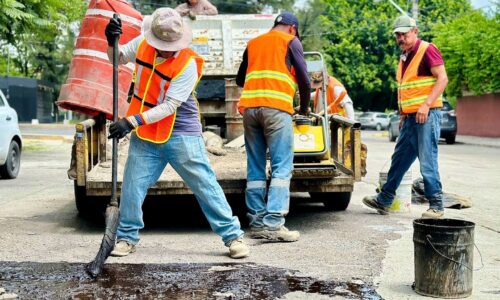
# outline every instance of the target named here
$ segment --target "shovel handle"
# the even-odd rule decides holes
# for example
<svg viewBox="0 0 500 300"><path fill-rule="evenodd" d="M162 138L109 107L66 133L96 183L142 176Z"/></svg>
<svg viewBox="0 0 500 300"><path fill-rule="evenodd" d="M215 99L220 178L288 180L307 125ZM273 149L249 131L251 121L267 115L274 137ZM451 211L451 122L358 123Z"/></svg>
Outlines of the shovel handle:
<svg viewBox="0 0 500 300"><path fill-rule="evenodd" d="M112 59L113 67L113 122L118 122L118 70L119 48L119 36L117 36L113 42L113 55ZM118 155L117 151L118 145L118 138L114 137L112 144L112 193L111 198L110 205L114 206L118 206L117 193L117 159ZM113 16L114 19L118 19L119 15L115 13Z"/></svg>

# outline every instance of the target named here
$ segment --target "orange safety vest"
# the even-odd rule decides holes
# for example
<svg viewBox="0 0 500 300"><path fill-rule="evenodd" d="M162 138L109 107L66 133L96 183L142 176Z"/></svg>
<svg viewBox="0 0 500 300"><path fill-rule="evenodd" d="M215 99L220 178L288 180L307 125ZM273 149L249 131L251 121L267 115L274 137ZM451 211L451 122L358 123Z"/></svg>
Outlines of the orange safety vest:
<svg viewBox="0 0 500 300"><path fill-rule="evenodd" d="M326 94L328 110L328 114L338 114L345 117L346 115L345 109L339 105L347 94L345 87L335 78L329 75L329 81L328 81ZM314 107L316 107L320 92L321 88L317 88L315 92L313 103ZM334 89L337 85L343 88L343 90L339 96L335 100Z"/></svg>
<svg viewBox="0 0 500 300"><path fill-rule="evenodd" d="M397 72L398 94L398 103L400 111L405 114L416 113L431 92L437 80L434 76L418 76L418 69L420 64L429 45L428 42L421 41L421 42L415 55L412 59L403 76L402 72L403 62L404 61L400 60ZM443 106L442 101L442 96L440 95L436 101L431 106L431 108L438 108Z"/></svg>
<svg viewBox="0 0 500 300"><path fill-rule="evenodd" d="M155 48L151 46L143 39L139 45L136 56L135 72L136 78L133 96L128 110L126 116L130 116L143 113L156 106L162 103L166 100L166 94L171 81L181 74L193 58L197 64L198 80L202 77L203 59L190 49L186 48L179 51L175 56L156 64L157 53ZM175 113L157 122L138 126L135 130L138 137L144 140L156 143L165 143L170 137L175 123L176 113Z"/></svg>
<svg viewBox="0 0 500 300"><path fill-rule="evenodd" d="M268 107L273 108L293 114L293 99L297 88L297 84L294 70L289 70L285 62L285 59L289 43L295 36L276 30L272 30L249 41L247 47L248 61L248 65L243 89L238 106L240 111L243 112L245 108L256 107Z"/></svg>

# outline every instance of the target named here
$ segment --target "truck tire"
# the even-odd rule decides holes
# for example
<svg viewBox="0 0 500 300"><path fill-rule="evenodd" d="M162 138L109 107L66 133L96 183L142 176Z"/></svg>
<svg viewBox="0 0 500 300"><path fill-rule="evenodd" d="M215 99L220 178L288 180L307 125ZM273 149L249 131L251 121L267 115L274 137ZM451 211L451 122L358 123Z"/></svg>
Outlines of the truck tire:
<svg viewBox="0 0 500 300"><path fill-rule="evenodd" d="M316 201L323 202L324 205L327 211L342 211L346 210L350 202L351 196L351 192L326 192L322 193L310 193L311 198Z"/></svg>
<svg viewBox="0 0 500 300"><path fill-rule="evenodd" d="M0 166L0 174L1 178L6 179L13 179L17 177L19 173L21 160L21 153L19 145L16 141L12 140L9 147L5 164L2 166Z"/></svg>
<svg viewBox="0 0 500 300"><path fill-rule="evenodd" d="M74 184L75 202L77 210L80 216L84 218L103 218L105 211L107 203L105 197L91 196L87 196L86 190L84 186L78 186L75 179Z"/></svg>

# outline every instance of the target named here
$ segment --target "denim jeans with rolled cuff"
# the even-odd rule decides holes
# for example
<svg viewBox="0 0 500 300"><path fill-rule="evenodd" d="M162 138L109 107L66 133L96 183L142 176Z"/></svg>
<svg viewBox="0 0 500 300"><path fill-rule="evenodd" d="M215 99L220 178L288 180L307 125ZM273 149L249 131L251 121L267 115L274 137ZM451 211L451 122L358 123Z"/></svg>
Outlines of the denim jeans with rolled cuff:
<svg viewBox="0 0 500 300"><path fill-rule="evenodd" d="M438 164L438 143L440 135L441 113L440 109L430 109L427 121L422 124L416 123L416 118L415 114L407 115L402 126L391 160L391 164L386 181L377 197L377 201L382 205L388 207L392 204L396 191L400 184L404 175L409 169L417 157L420 163L420 170L424 181L425 197L429 200L430 208L442 211L443 207L442 185L440 179Z"/></svg>
<svg viewBox="0 0 500 300"><path fill-rule="evenodd" d="M129 153L125 168L121 194L120 211L120 219L117 234L117 239L127 241L132 244L137 244L139 240L139 230L144 227L142 205L148 189L156 183L166 166L170 164L194 194L213 231L221 237L226 246L231 241L243 235L238 218L234 216L221 187L217 181L213 170L208 161L202 136L189 136L185 135L173 136L165 143L157 144L142 140L133 133L130 140Z"/></svg>
<svg viewBox="0 0 500 300"><path fill-rule="evenodd" d="M278 229L285 224L285 217L289 212L290 192L290 183L293 167L293 137L292 118L290 114L273 108L260 107L245 109L243 119L244 127L245 145L247 156L247 174L246 201L250 226L255 228L264 227L271 229ZM266 187L267 178L266 173L266 153L269 149L271 168L271 179L269 188Z"/></svg>

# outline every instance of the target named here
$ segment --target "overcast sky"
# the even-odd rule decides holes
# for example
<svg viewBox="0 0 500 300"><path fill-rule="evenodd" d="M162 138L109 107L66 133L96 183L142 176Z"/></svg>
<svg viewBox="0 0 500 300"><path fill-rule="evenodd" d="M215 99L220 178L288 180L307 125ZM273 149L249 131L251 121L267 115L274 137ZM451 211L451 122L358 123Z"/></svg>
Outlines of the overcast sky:
<svg viewBox="0 0 500 300"><path fill-rule="evenodd" d="M493 1L489 0L471 0L473 7L478 8L485 8L487 6L491 5Z"/></svg>

